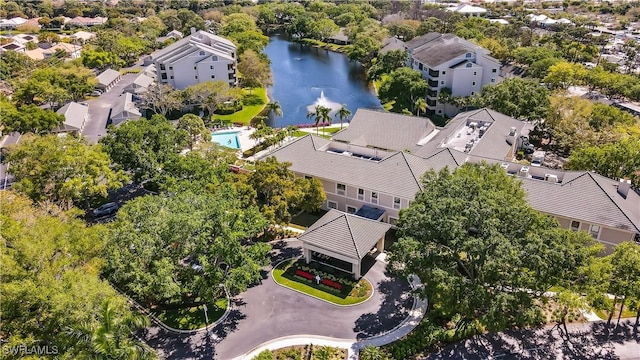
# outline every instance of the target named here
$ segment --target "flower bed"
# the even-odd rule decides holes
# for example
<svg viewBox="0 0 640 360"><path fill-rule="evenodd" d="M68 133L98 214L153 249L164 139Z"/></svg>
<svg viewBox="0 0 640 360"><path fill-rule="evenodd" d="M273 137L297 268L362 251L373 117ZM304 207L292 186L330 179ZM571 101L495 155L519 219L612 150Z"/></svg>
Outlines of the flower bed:
<svg viewBox="0 0 640 360"><path fill-rule="evenodd" d="M279 284L327 301L335 304L344 305L356 304L365 301L371 296L373 289L372 285L365 279L355 280L348 274L332 268L328 268L316 263L307 264L303 261L290 260L279 264L273 269L273 278Z"/></svg>

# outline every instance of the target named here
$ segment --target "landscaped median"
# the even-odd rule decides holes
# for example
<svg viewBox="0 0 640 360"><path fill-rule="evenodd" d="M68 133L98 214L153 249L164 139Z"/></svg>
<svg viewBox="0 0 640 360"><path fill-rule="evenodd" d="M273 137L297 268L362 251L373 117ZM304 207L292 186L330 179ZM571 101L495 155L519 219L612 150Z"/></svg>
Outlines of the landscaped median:
<svg viewBox="0 0 640 360"><path fill-rule="evenodd" d="M306 264L303 260L297 259L290 259L280 263L273 269L272 274L274 280L277 284L339 306L356 305L368 300L373 295L373 288L370 282L364 278L355 281L351 276L336 269L330 268L317 263Z"/></svg>
<svg viewBox="0 0 640 360"><path fill-rule="evenodd" d="M174 329L183 330L198 330L206 327L203 305L201 305L191 307L171 309L155 310L152 313L165 325ZM228 305L228 301L226 297L216 300L215 304L207 304L207 308L208 324L212 324L222 317L226 310Z"/></svg>

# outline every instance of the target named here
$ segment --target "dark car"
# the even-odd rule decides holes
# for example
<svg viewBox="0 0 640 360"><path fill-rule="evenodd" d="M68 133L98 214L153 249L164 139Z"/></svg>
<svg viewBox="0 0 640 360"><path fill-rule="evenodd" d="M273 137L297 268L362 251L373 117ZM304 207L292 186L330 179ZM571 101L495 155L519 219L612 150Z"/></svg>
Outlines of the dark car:
<svg viewBox="0 0 640 360"><path fill-rule="evenodd" d="M119 205L118 204L114 202L110 202L102 205L99 207L93 210L93 216L96 218L114 214L118 211L119 207Z"/></svg>

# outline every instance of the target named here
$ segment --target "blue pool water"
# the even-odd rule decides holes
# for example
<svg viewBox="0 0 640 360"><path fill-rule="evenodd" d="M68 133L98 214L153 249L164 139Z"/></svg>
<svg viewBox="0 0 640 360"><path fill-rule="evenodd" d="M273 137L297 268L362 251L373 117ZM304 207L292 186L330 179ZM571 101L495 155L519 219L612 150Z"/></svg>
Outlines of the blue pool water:
<svg viewBox="0 0 640 360"><path fill-rule="evenodd" d="M240 149L240 142L238 137L239 131L233 131L231 132L215 132L211 134L212 138L212 141L217 143L223 146L235 149Z"/></svg>

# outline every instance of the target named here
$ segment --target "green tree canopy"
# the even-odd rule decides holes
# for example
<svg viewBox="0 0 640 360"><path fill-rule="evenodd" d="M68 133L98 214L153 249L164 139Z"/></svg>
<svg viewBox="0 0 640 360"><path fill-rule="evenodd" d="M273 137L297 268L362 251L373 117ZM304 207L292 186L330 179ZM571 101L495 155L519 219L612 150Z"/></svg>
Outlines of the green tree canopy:
<svg viewBox="0 0 640 360"><path fill-rule="evenodd" d="M33 201L51 201L65 209L69 209L74 203L88 205L89 200L96 197L106 197L108 190L121 187L128 178L123 172L112 169L110 156L103 151L101 145L89 145L82 139L70 136L60 137L53 135L46 136L30 136L24 137L20 144L10 148L7 161L11 163L11 172L15 177L16 182L13 188L28 195Z"/></svg>
<svg viewBox="0 0 640 360"><path fill-rule="evenodd" d="M65 119L64 115L61 115L51 110L45 110L33 104L25 105L18 109L5 97L0 95L0 106L2 110L2 116L0 119L0 126L5 133L16 132L23 134L28 133L41 134L46 133L57 127L63 123Z"/></svg>
<svg viewBox="0 0 640 360"><path fill-rule="evenodd" d="M569 169L580 170L592 170L602 175L613 179L624 178L630 178L635 188L640 188L640 155L640 136L630 136L613 143L597 146L580 147L572 151L568 162L565 167Z"/></svg>
<svg viewBox="0 0 640 360"><path fill-rule="evenodd" d="M189 139L188 146L192 149L194 145L198 142L211 142L211 133L206 127L203 120L196 115L192 114L185 114L178 120L177 127L178 130L184 130L189 134Z"/></svg>
<svg viewBox="0 0 640 360"><path fill-rule="evenodd" d="M406 51L402 50L393 50L383 53L379 54L377 58L373 62L371 66L367 72L368 77L372 80L376 80L381 78L383 74L388 74L397 69L401 67L405 66L407 59L407 55Z"/></svg>
<svg viewBox="0 0 640 360"><path fill-rule="evenodd" d="M184 191L164 196L147 196L134 199L121 208L115 221L110 224L108 236L109 242L105 274L111 281L137 300L145 304L195 303L209 301L222 295L219 285L224 284L232 292L244 291L249 284L261 279L260 268L266 264L269 245L262 243L253 244L246 241L263 231L267 224L257 207L243 205L232 187L226 186L212 193Z"/></svg>
<svg viewBox="0 0 640 360"><path fill-rule="evenodd" d="M254 50L248 49L240 57L240 61L238 65L238 70L240 74L240 82L243 87L249 87L253 88L258 87L265 87L269 86L273 83L270 65L268 60L261 58Z"/></svg>
<svg viewBox="0 0 640 360"><path fill-rule="evenodd" d="M540 81L518 78L511 78L505 80L500 84L484 87L479 95L473 99L473 103L479 107L488 107L503 114L511 116L518 119L527 120L537 120L544 119L547 114L549 106L549 90L538 82Z"/></svg>
<svg viewBox="0 0 640 360"><path fill-rule="evenodd" d="M426 96L427 84L419 72L409 68L403 67L395 70L390 73L388 78L383 81L379 90L379 97L382 103L394 102L393 107L393 112L400 112L403 108L412 109L417 98Z"/></svg>
<svg viewBox="0 0 640 360"><path fill-rule="evenodd" d="M125 300L106 282L99 278L99 272L103 262L104 230L102 226L89 227L81 220L76 218L77 212L63 212L55 206L34 207L30 200L12 191L1 191L0 196L0 231L2 238L0 245L0 258L2 263L0 267L2 303L0 330L5 336L5 346L47 346L51 349L57 348L59 358L92 358L115 359L122 350L133 346L144 349L144 345L134 340L129 331L105 333L117 336L120 340L102 352L69 333L69 329L85 327L90 328L98 327L104 318L101 314L102 303L109 302L113 319L132 317L131 312Z"/></svg>
<svg viewBox="0 0 640 360"><path fill-rule="evenodd" d="M257 192L257 201L261 208L261 212L274 224L285 224L289 222L293 213L302 210L313 212L319 210L326 198L322 185L317 179L309 179L296 177L294 173L288 169L291 165L290 163L279 163L275 157L270 157L262 161L257 162L255 171L249 175L248 182Z"/></svg>
<svg viewBox="0 0 640 360"><path fill-rule="evenodd" d="M466 324L477 319L490 330L502 329L506 326L532 324L540 321L540 315L534 301L552 286L565 284L577 278L577 269L587 263L598 250L589 234L559 228L557 221L530 208L518 180L509 176L498 165L464 164L452 173L446 168L437 173L433 171L426 173L423 180L423 188L409 207L401 212L398 224L400 239L392 248L391 262L403 275L416 274L426 283L419 291L420 296L428 297L435 312L450 320L456 313Z"/></svg>
<svg viewBox="0 0 640 360"><path fill-rule="evenodd" d="M109 154L114 163L124 170L131 174L135 182L139 183L145 180L152 180L163 172L164 164L176 157L188 144L188 133L184 130L178 130L162 116L156 114L149 120L143 118L136 120L128 121L113 129L104 137L100 141L105 152Z"/></svg>

